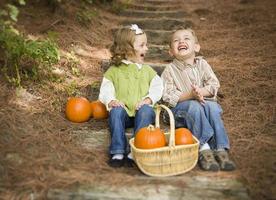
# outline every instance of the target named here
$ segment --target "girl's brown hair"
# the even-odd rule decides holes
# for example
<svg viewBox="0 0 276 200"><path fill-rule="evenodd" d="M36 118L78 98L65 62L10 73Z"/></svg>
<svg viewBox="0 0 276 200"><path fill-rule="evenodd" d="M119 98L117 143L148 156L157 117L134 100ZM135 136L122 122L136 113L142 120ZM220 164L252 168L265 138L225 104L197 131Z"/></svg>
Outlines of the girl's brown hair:
<svg viewBox="0 0 276 200"><path fill-rule="evenodd" d="M113 43L110 49L112 56L111 62L115 65L119 65L123 59L125 59L129 56L131 56L135 54L134 48L133 46L135 39L135 31L130 30L130 26L125 26L117 31L115 34Z"/></svg>

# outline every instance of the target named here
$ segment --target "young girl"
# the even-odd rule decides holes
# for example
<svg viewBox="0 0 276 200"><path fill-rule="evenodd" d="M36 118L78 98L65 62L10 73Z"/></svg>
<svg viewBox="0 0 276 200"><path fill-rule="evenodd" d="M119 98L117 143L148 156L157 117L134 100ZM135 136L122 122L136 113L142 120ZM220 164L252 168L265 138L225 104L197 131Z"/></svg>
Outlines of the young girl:
<svg viewBox="0 0 276 200"><path fill-rule="evenodd" d="M153 109L154 104L161 99L163 88L162 80L150 66L142 64L147 50L147 37L143 30L136 25L132 25L121 28L115 35L113 44L111 48L112 58L113 65L105 72L100 89L99 100L104 103L109 111L109 126L111 133L111 143L109 148L110 158L108 164L113 167L121 167L126 160L128 164L131 163L131 155L127 154L129 150L128 143L125 133L125 128L134 127L134 134L140 129L154 123L155 117L155 113Z"/></svg>
<svg viewBox="0 0 276 200"><path fill-rule="evenodd" d="M203 170L216 171L220 169L226 171L235 170L235 164L230 159L227 151L230 148L227 133L224 127L221 117L222 110L216 99L217 92L220 86L218 79L207 62L201 57L196 57L195 54L201 49L193 29L182 29L178 30L173 33L170 44L170 53L174 58L173 62L165 69L161 76L164 82L164 89L163 100L170 105L174 114L176 122L176 128L181 127L186 127L190 129L195 136L199 139L200 143L199 165Z"/></svg>

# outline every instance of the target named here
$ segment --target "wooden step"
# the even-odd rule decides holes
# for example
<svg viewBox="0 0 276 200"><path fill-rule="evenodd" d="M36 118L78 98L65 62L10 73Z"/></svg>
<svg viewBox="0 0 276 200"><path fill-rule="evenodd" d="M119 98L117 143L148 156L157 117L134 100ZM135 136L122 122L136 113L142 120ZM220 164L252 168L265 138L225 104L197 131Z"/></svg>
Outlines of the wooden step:
<svg viewBox="0 0 276 200"><path fill-rule="evenodd" d="M97 200L187 200L213 200L217 199L228 200L250 200L246 189L238 179L238 177L226 178L216 176L218 175L208 176L201 175L199 176L191 176L189 172L187 175L175 176L168 178L153 178L141 175L134 180L134 183L127 185L120 186L105 184L107 185L98 185L93 187L85 186L76 186L70 190L55 189L51 188L47 194L47 199L52 200L86 200L90 199ZM123 173L121 169L119 173Z"/></svg>
<svg viewBox="0 0 276 200"><path fill-rule="evenodd" d="M168 50L168 46L158 45L149 45L149 49L145 57L145 62L155 61L164 62L170 62L172 61L172 57L169 54Z"/></svg>
<svg viewBox="0 0 276 200"><path fill-rule="evenodd" d="M177 0L137 0L133 2L136 2L134 3L149 5L165 5L163 6L167 5L176 4L180 4L184 2Z"/></svg>
<svg viewBox="0 0 276 200"><path fill-rule="evenodd" d="M172 4L168 5L158 5L160 4L154 5L134 3L131 3L126 5L127 8L130 8L138 10L147 11L156 11L160 10L158 11L171 10L177 10L179 9L179 5Z"/></svg>
<svg viewBox="0 0 276 200"><path fill-rule="evenodd" d="M172 36L173 31L167 30L168 31L161 30L157 30L143 29L145 32L147 36L147 39L149 44L160 45L169 45L171 34ZM113 28L115 29L111 29L112 34L115 34L118 29L120 28Z"/></svg>
<svg viewBox="0 0 276 200"><path fill-rule="evenodd" d="M167 18L177 18L175 19L187 17L188 15L185 11L181 10L174 10L154 11L137 10L133 9L127 9L122 11L121 11L119 15L129 17L149 18L158 18L162 17Z"/></svg>
<svg viewBox="0 0 276 200"><path fill-rule="evenodd" d="M47 193L47 199L52 200L80 200L84 199L107 200L160 200L212 200L216 199L239 200L250 200L247 190L241 181L240 172L237 170L233 172L206 172L201 170L197 167L186 173L177 176L161 177L152 177L144 175L138 167L116 169L104 166L104 174L98 173L97 176L101 182L96 182L84 185L81 181L70 185L72 186L66 189L51 187ZM82 135L81 140L79 143L82 147L92 152L94 149L106 151L110 142L110 134L108 130L104 129L97 131L93 131L89 129L83 129L85 130L75 131L75 134ZM111 174L110 179L113 179L112 174L114 174L114 179L119 180L116 185L111 183L107 179L106 173ZM98 171L79 171L90 176ZM131 181L124 183L122 181L131 179ZM100 154L99 158L103 156Z"/></svg>
<svg viewBox="0 0 276 200"><path fill-rule="evenodd" d="M180 27L190 27L194 24L192 22L188 20L184 20L168 19L163 18L161 19L149 19L151 20L145 19L127 19L122 22L123 25L136 24L142 28L142 29L159 30L166 30L171 31L176 29Z"/></svg>
<svg viewBox="0 0 276 200"><path fill-rule="evenodd" d="M173 32L173 31L154 30L150 30L146 29L147 30L144 30L146 34L148 39L148 43L158 45L169 45L170 41L170 38Z"/></svg>

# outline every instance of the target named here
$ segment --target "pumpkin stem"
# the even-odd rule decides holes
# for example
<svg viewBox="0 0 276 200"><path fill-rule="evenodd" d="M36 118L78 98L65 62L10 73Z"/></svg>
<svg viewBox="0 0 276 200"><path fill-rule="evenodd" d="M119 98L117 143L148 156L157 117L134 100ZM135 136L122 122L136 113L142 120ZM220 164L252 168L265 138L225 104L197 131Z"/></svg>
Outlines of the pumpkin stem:
<svg viewBox="0 0 276 200"><path fill-rule="evenodd" d="M151 123L147 128L148 130L153 131L155 130L155 128Z"/></svg>

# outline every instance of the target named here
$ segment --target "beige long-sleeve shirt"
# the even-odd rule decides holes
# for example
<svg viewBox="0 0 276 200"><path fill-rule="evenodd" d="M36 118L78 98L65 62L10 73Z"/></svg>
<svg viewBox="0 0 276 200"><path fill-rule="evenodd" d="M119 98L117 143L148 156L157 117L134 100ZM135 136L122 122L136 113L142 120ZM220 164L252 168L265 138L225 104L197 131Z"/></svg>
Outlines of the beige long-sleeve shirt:
<svg viewBox="0 0 276 200"><path fill-rule="evenodd" d="M193 91L191 85L194 84L209 91L212 96L210 97L204 97L204 99L211 100L216 100L217 93L220 86L219 82L211 67L206 60L201 57L195 57L195 65L184 64L176 59L166 67L161 76L163 80L164 85L163 96L163 101L167 102L170 106L174 107L178 103L180 96L185 93Z"/></svg>

